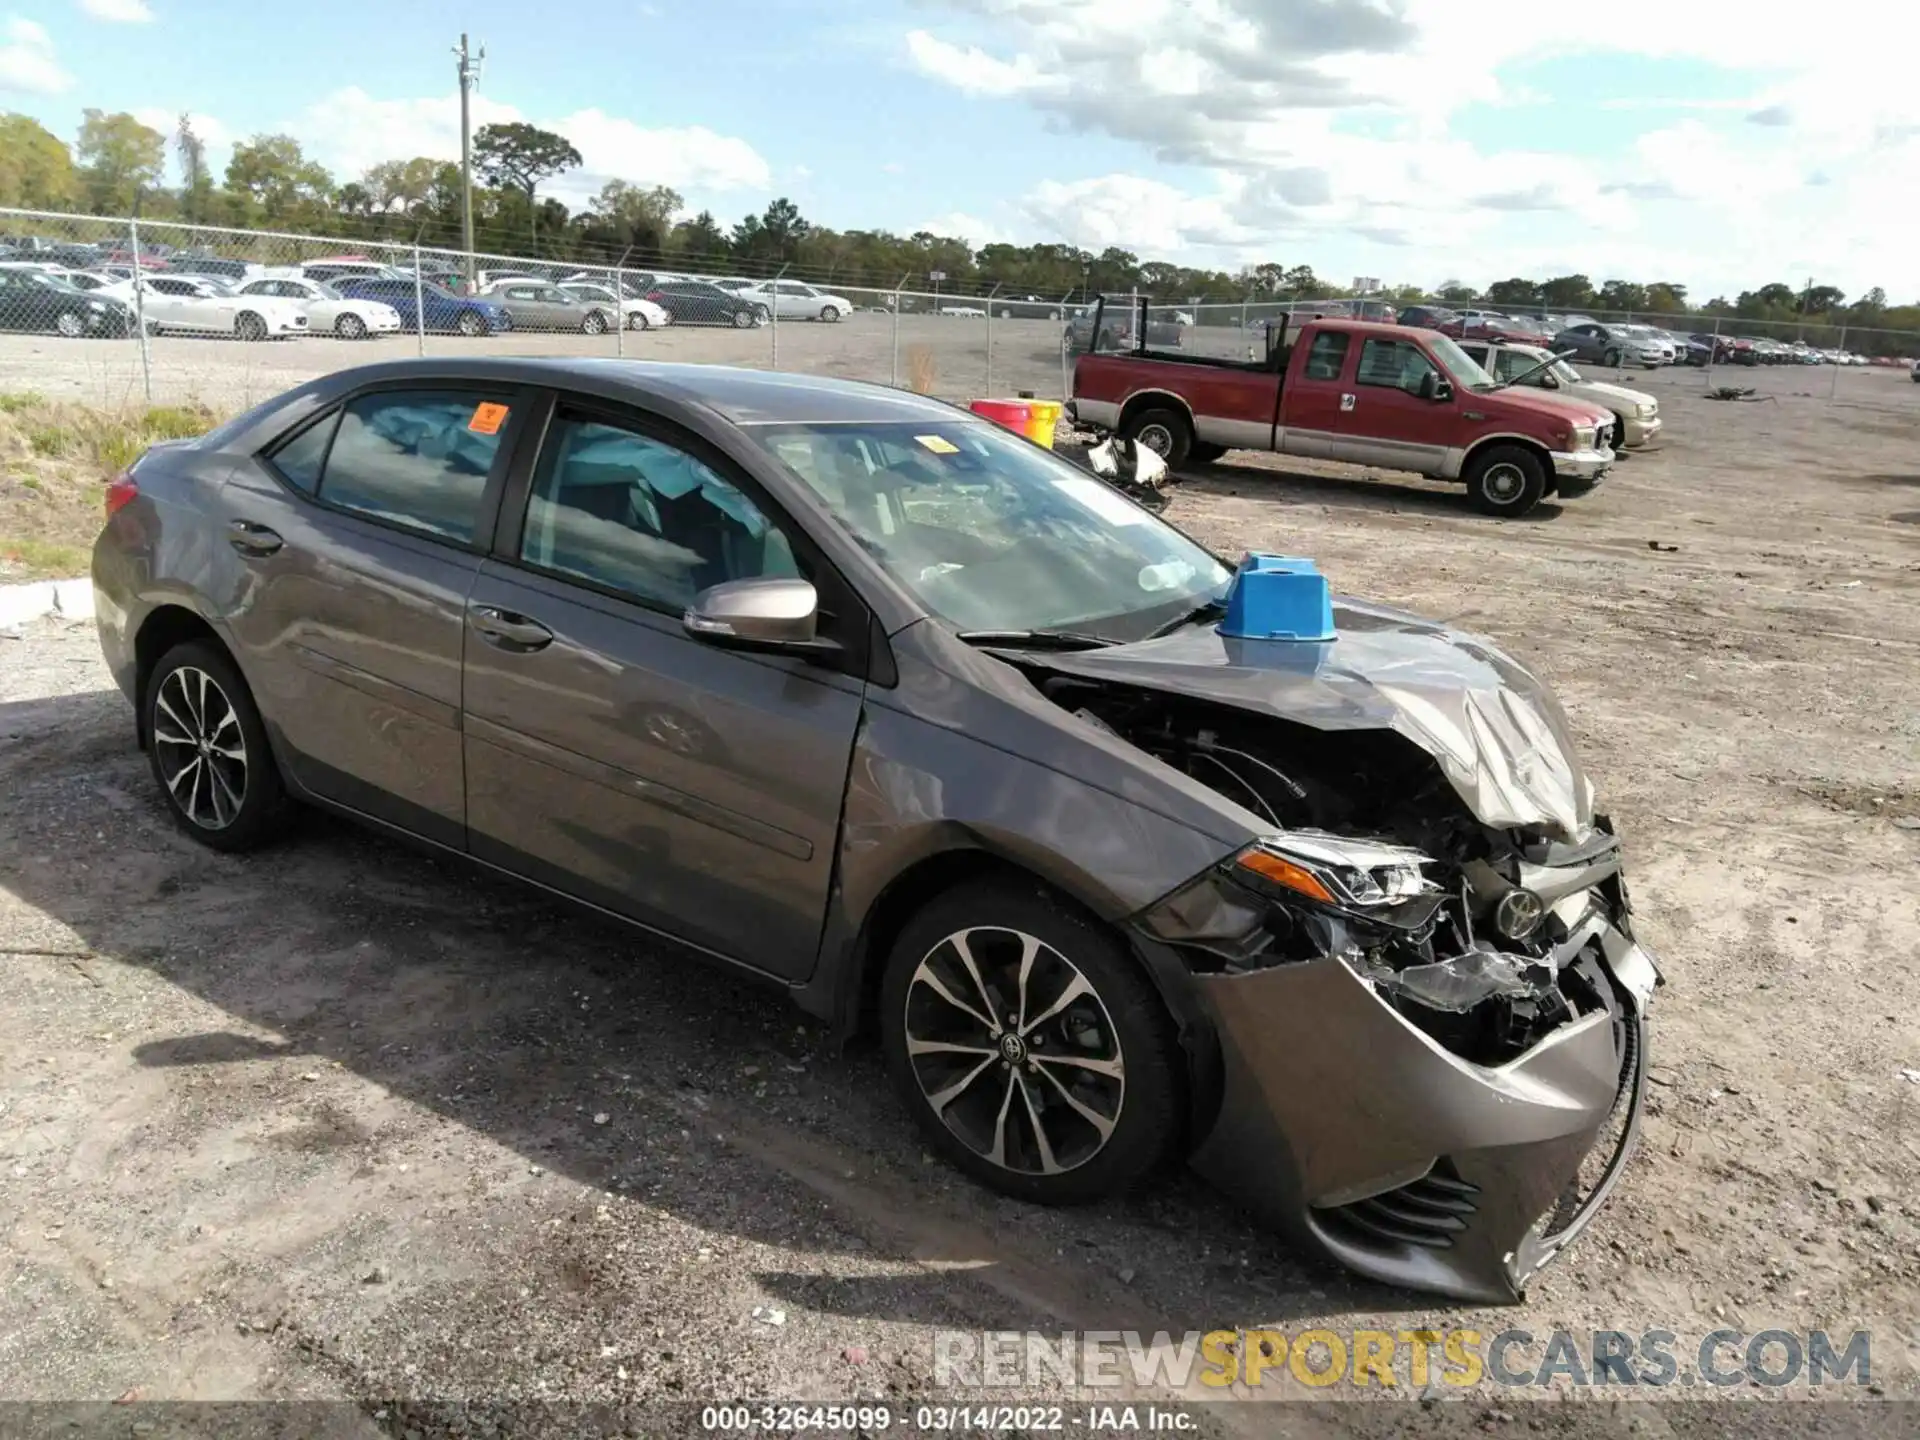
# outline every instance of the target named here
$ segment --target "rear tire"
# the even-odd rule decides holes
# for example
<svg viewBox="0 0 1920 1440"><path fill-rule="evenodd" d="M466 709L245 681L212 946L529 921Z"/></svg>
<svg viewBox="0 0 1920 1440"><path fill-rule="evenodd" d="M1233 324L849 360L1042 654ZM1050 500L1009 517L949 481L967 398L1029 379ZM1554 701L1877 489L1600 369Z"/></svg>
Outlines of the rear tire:
<svg viewBox="0 0 1920 1440"><path fill-rule="evenodd" d="M272 841L285 829L291 809L258 709L243 678L225 651L207 640L185 642L164 654L148 679L144 699L150 768L175 821L191 838L214 849L235 852L253 849Z"/></svg>
<svg viewBox="0 0 1920 1440"><path fill-rule="evenodd" d="M598 335L604 333L608 328L607 317L599 310L588 311L582 322L582 332L591 335Z"/></svg>
<svg viewBox="0 0 1920 1440"><path fill-rule="evenodd" d="M881 1039L895 1086L932 1146L969 1177L1000 1193L1041 1204L1074 1204L1103 1199L1142 1180L1170 1161L1182 1136L1185 1099L1184 1066L1171 1017L1119 937L1030 881L991 879L963 885L935 899L908 923L892 947L882 985ZM1079 999L1048 1015L1076 978L1086 986ZM974 962L969 971L957 943Z"/></svg>
<svg viewBox="0 0 1920 1440"><path fill-rule="evenodd" d="M347 340L356 340L364 338L367 333L367 326L360 317L351 313L346 313L339 316L336 321L335 332L341 338Z"/></svg>
<svg viewBox="0 0 1920 1440"><path fill-rule="evenodd" d="M1155 407L1138 412L1123 425L1121 433L1127 438L1152 449L1164 459L1170 469L1176 469L1188 459L1195 441L1190 424L1182 413L1166 408Z"/></svg>
<svg viewBox="0 0 1920 1440"><path fill-rule="evenodd" d="M1474 457L1467 471L1466 480L1470 502L1482 513L1509 519L1525 515L1537 505L1547 489L1546 467L1534 451L1517 446L1493 446Z"/></svg>

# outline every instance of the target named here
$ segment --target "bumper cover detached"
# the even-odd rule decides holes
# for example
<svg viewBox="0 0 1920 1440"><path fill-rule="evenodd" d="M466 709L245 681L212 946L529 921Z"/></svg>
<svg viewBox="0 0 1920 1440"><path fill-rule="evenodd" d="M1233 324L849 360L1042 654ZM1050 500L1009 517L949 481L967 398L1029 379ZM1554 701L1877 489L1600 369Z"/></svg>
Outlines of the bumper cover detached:
<svg viewBox="0 0 1920 1440"><path fill-rule="evenodd" d="M1512 1061L1493 1068L1461 1060L1379 1000L1368 982L1341 960L1329 958L1247 972L1194 976L1195 989L1220 1041L1221 1103L1214 1125L1190 1158L1198 1171L1267 1220L1371 1279L1475 1302L1520 1301L1530 1278L1580 1232L1603 1205L1635 1144L1646 1085L1645 1002L1657 974L1645 953L1610 926L1602 944L1621 997L1619 1013L1596 1010L1564 1026Z"/></svg>

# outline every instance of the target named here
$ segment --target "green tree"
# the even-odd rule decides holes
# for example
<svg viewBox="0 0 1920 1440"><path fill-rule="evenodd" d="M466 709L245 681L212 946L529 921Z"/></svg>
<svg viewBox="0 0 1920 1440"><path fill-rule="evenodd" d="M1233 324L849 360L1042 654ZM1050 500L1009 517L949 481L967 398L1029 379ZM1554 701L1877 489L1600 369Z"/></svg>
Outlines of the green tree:
<svg viewBox="0 0 1920 1440"><path fill-rule="evenodd" d="M761 264L790 262L802 241L808 236L812 227L801 215L796 205L785 196L770 202L762 216L748 215L734 227L731 237L732 250L736 259Z"/></svg>
<svg viewBox="0 0 1920 1440"><path fill-rule="evenodd" d="M1585 274L1573 274L1548 279L1539 288L1540 303L1549 309L1565 311L1577 311L1591 308L1594 303L1594 290L1590 280Z"/></svg>
<svg viewBox="0 0 1920 1440"><path fill-rule="evenodd" d="M1489 304L1505 307L1528 307L1538 303L1540 292L1539 285L1528 279L1516 277L1495 282L1487 288L1486 297Z"/></svg>
<svg viewBox="0 0 1920 1440"><path fill-rule="evenodd" d="M1287 270L1283 278L1282 290L1291 298L1318 298L1324 295L1329 287L1315 273L1310 265L1298 265Z"/></svg>
<svg viewBox="0 0 1920 1440"><path fill-rule="evenodd" d="M84 110L75 150L81 169L81 184L91 213L111 215L131 213L140 191L159 185L164 171L166 146L164 135L123 112L110 113L91 108Z"/></svg>
<svg viewBox="0 0 1920 1440"><path fill-rule="evenodd" d="M535 199L538 185L547 179L582 165L582 157L570 141L560 135L523 122L484 124L473 137L473 165L490 185L522 191L526 200L530 240L537 244L537 226L539 215Z"/></svg>
<svg viewBox="0 0 1920 1440"><path fill-rule="evenodd" d="M1473 288L1456 279L1445 280L1436 293L1439 300L1447 304L1465 304L1478 299L1477 293Z"/></svg>
<svg viewBox="0 0 1920 1440"><path fill-rule="evenodd" d="M617 178L606 183L592 202L589 215L583 217L582 238L592 244L657 255L663 250L675 216L685 203L677 192L666 186L641 187Z"/></svg>
<svg viewBox="0 0 1920 1440"><path fill-rule="evenodd" d="M417 157L407 160L389 160L370 167L364 174L360 183L372 198L375 207L384 213L397 209L408 216L417 215L429 206L437 176L444 162L425 157Z"/></svg>
<svg viewBox="0 0 1920 1440"><path fill-rule="evenodd" d="M1792 286L1779 282L1773 282L1753 291L1741 292L1736 301L1736 312L1747 318L1769 318L1768 312L1784 313L1793 310L1799 295Z"/></svg>
<svg viewBox="0 0 1920 1440"><path fill-rule="evenodd" d="M76 199L80 186L67 145L29 116L12 113L0 114L0 205L36 209L66 209Z"/></svg>
<svg viewBox="0 0 1920 1440"><path fill-rule="evenodd" d="M1669 314L1687 311L1687 286L1673 282L1656 282L1646 286L1645 299L1645 308L1655 312Z"/></svg>
<svg viewBox="0 0 1920 1440"><path fill-rule="evenodd" d="M1820 285L1811 287L1796 301L1796 309L1806 315L1824 315L1841 308L1845 300L1844 292L1834 286Z"/></svg>
<svg viewBox="0 0 1920 1440"><path fill-rule="evenodd" d="M194 131L189 113L183 112L179 116L173 142L181 173L180 206L183 217L190 221L204 220L210 208L213 190L212 178L206 162L205 143Z"/></svg>
<svg viewBox="0 0 1920 1440"><path fill-rule="evenodd" d="M689 220L683 220L674 226L669 237L669 253L683 261L693 262L725 256L727 248L727 238L713 214L707 210L703 210Z"/></svg>
<svg viewBox="0 0 1920 1440"><path fill-rule="evenodd" d="M286 134L256 135L251 140L236 145L225 172L226 187L232 194L245 196L260 208L268 222L282 222L305 204L327 201L333 189L332 177L324 167L306 157L298 141Z"/></svg>
<svg viewBox="0 0 1920 1440"><path fill-rule="evenodd" d="M1620 312L1633 312L1647 309L1647 295L1645 287L1636 283L1611 278L1603 283L1597 297L1598 307L1604 310Z"/></svg>

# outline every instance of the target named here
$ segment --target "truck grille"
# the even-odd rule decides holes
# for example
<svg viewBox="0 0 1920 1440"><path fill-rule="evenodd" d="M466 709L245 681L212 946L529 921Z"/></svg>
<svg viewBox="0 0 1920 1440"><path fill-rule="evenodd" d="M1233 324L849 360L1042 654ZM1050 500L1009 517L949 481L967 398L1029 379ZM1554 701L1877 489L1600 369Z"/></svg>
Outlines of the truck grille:
<svg viewBox="0 0 1920 1440"><path fill-rule="evenodd" d="M1326 1217L1368 1238L1438 1249L1452 1248L1455 1236L1465 1231L1475 1212L1479 1188L1459 1178L1444 1158L1426 1176L1390 1191L1329 1210Z"/></svg>

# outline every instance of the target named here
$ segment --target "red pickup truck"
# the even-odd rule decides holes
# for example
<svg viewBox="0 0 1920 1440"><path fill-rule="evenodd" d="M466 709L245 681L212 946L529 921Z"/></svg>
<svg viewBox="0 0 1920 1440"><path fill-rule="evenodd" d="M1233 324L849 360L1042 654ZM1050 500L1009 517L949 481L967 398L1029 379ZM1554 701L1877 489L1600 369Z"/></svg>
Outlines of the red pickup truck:
<svg viewBox="0 0 1920 1440"><path fill-rule="evenodd" d="M1261 335L1220 330L1225 344L1204 346L1195 326L1176 349L1133 348L1080 354L1075 365L1070 413L1080 422L1118 432L1159 452L1171 463L1216 460L1228 450L1257 450L1352 462L1464 482L1475 507L1502 518L1523 515L1548 493L1570 498L1591 491L1613 462L1611 416L1589 403L1496 383L1450 339L1431 330L1331 318L1310 320L1288 335L1278 320Z"/></svg>

